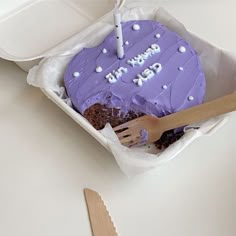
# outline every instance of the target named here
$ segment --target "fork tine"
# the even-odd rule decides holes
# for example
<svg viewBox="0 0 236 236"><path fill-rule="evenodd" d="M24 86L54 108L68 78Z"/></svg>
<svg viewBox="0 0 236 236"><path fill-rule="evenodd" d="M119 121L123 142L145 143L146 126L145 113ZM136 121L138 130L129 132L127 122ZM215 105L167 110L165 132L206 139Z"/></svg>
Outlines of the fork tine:
<svg viewBox="0 0 236 236"><path fill-rule="evenodd" d="M126 137L122 139L120 139L121 144L122 144L133 142L132 143L131 145L132 145L134 141L135 142L137 138L140 138L136 136L128 136L130 137Z"/></svg>
<svg viewBox="0 0 236 236"><path fill-rule="evenodd" d="M115 127L112 129L116 132L119 131L119 130L131 127L137 123L136 119L130 121Z"/></svg>
<svg viewBox="0 0 236 236"><path fill-rule="evenodd" d="M139 137L138 139L136 139L133 143L128 146L130 147L134 147L134 146L138 147L140 143L140 142L141 141Z"/></svg>
<svg viewBox="0 0 236 236"><path fill-rule="evenodd" d="M117 133L117 135L119 139L125 136L127 136L131 135L131 130L129 129L127 129L121 132L122 133Z"/></svg>

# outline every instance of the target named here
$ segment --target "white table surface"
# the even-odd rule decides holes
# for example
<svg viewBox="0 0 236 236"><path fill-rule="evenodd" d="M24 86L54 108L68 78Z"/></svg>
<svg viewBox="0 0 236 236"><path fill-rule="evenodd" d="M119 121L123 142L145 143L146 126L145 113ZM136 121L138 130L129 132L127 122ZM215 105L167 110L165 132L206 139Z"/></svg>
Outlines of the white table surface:
<svg viewBox="0 0 236 236"><path fill-rule="evenodd" d="M25 79L27 74L20 70L14 63L0 60L0 236L90 236L91 232L82 188L88 187L100 192L106 203L118 230L120 236L219 236L232 236L236 235L236 123L236 113L232 114L231 121L212 136L202 138L194 142L175 159L160 169L139 177L128 179L122 174L112 156L62 111L46 98L39 89L28 86ZM177 1L163 2L164 6L190 29L199 35L218 45L236 53L236 18L234 1L192 1L181 0Z"/></svg>

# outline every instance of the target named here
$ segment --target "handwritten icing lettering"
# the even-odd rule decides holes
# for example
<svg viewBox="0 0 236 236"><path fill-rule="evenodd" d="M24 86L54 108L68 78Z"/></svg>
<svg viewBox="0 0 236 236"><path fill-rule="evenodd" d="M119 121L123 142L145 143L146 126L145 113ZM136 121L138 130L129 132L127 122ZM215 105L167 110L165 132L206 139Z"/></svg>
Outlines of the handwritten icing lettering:
<svg viewBox="0 0 236 236"><path fill-rule="evenodd" d="M124 67L121 67L116 70L113 70L113 72L106 75L105 77L108 81L109 83L113 83L117 82L117 80L121 77L122 77L123 74L128 72L128 69Z"/></svg>
<svg viewBox="0 0 236 236"><path fill-rule="evenodd" d="M144 81L143 77L139 74L138 74L134 80L133 78L133 82L139 86L140 88L142 86Z"/></svg>
<svg viewBox="0 0 236 236"><path fill-rule="evenodd" d="M145 69L142 73L142 75L145 80L148 80L155 76L154 72L148 68L149 69Z"/></svg>
<svg viewBox="0 0 236 236"><path fill-rule="evenodd" d="M154 63L154 64L145 69L144 71L137 75L135 79L133 79L133 82L139 86L142 86L144 82L152 78L162 70L162 65L159 63ZM144 53L140 54L129 60L126 62L129 64L133 67L137 65L142 66L148 58L160 52L160 48L158 44L152 44ZM105 77L109 83L116 83L120 77L121 78L123 74L128 72L128 69L124 67L121 67L116 70L114 70L110 73L105 76Z"/></svg>
<svg viewBox="0 0 236 236"><path fill-rule="evenodd" d="M162 65L160 63L157 63L153 64L151 67L150 65L150 69L152 69L155 73L159 73L162 69Z"/></svg>
<svg viewBox="0 0 236 236"><path fill-rule="evenodd" d="M127 63L131 65L133 67L135 67L136 63L137 64L141 66L144 64L145 60L145 58L141 55L139 55L135 57L134 58L127 61Z"/></svg>
<svg viewBox="0 0 236 236"><path fill-rule="evenodd" d="M144 57L141 55L137 55L139 56L135 57L139 65L143 65L145 61Z"/></svg>
<svg viewBox="0 0 236 236"><path fill-rule="evenodd" d="M154 55L160 52L160 48L158 44L152 44L144 53L140 54L129 60L126 62L129 64L133 67L135 67L137 65L142 66L144 64L145 60L146 60L153 55Z"/></svg>
<svg viewBox="0 0 236 236"><path fill-rule="evenodd" d="M111 73L110 73L106 75L106 79L107 79L109 83L113 83L117 82L117 80L115 76Z"/></svg>
<svg viewBox="0 0 236 236"><path fill-rule="evenodd" d="M162 70L162 67L160 63L154 63L153 65L146 69L140 74L139 73L135 79L133 79L133 81L134 83L141 87L144 84L142 83L152 78Z"/></svg>
<svg viewBox="0 0 236 236"><path fill-rule="evenodd" d="M122 77L123 74L128 72L127 68L121 67L120 68L119 67L117 71L113 70L113 74L115 75L116 79L120 79L118 78Z"/></svg>
<svg viewBox="0 0 236 236"><path fill-rule="evenodd" d="M155 54L160 52L160 48L158 44L152 44L151 47L154 51L154 55Z"/></svg>
<svg viewBox="0 0 236 236"><path fill-rule="evenodd" d="M131 59L126 62L131 65L133 67L135 67L136 63L137 65L136 57L133 59Z"/></svg>

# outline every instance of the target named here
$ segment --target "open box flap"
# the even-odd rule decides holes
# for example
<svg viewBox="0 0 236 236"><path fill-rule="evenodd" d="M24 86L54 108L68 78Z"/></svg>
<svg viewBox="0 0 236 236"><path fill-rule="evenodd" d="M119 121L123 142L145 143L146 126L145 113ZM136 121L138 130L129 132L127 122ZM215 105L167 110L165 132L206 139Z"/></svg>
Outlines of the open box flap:
<svg viewBox="0 0 236 236"><path fill-rule="evenodd" d="M99 19L103 15L113 9L116 0L97 0L99 1L89 0L85 1L81 0L22 0L15 5L15 0L9 0L9 5L6 11L0 10L0 57L14 61L30 61L38 58L47 57L49 51L65 40L84 29L92 23ZM118 3L120 7L130 7L147 5L147 2L143 0L119 0ZM161 0L148 0L148 6L160 4ZM11 7L10 2L14 3Z"/></svg>
<svg viewBox="0 0 236 236"><path fill-rule="evenodd" d="M114 0L103 0L95 1L89 0L85 1L81 0L21 0L16 4L14 0L10 0L8 6L5 6L5 11L1 10L0 13L0 57L10 60L17 61L26 61L36 59L48 54L46 53L58 44L86 27L112 8L114 4ZM4 10L4 6L0 8ZM10 4L12 1L12 7Z"/></svg>

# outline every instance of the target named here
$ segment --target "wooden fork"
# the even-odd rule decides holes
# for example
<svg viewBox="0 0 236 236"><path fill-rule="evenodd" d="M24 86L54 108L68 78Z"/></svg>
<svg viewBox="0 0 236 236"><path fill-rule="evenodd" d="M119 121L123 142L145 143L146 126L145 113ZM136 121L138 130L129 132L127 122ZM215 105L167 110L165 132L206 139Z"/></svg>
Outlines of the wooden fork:
<svg viewBox="0 0 236 236"><path fill-rule="evenodd" d="M147 143L151 143L159 140L163 132L176 128L181 127L201 121L207 119L226 113L231 112L236 110L236 92L231 94L206 103L178 112L159 118L150 115L146 115L123 124L116 127L114 129L121 143L130 146L139 144L143 143L145 137L143 137L144 131L147 135L145 142Z"/></svg>

